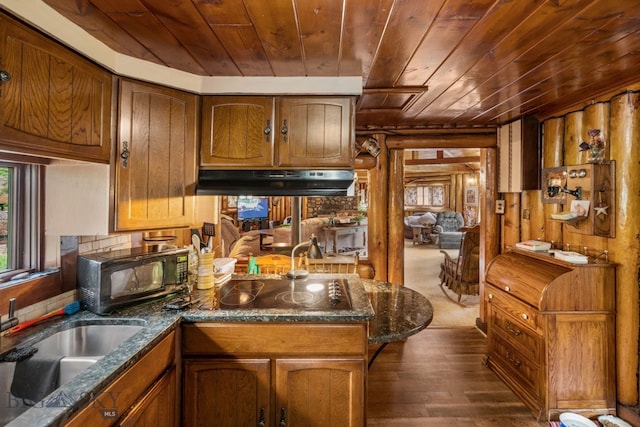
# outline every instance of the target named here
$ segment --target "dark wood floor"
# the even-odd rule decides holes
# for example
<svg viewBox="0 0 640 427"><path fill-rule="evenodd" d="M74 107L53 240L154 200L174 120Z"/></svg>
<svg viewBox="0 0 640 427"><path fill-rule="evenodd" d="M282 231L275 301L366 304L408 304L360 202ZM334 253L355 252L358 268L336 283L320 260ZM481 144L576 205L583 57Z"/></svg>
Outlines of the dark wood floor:
<svg viewBox="0 0 640 427"><path fill-rule="evenodd" d="M532 427L548 426L547 422L537 423L532 414L508 388L487 368L481 363L486 352L486 338L475 327L462 328L428 328L405 341L389 344L380 354L369 371L368 386L368 426L473 427L505 426Z"/></svg>

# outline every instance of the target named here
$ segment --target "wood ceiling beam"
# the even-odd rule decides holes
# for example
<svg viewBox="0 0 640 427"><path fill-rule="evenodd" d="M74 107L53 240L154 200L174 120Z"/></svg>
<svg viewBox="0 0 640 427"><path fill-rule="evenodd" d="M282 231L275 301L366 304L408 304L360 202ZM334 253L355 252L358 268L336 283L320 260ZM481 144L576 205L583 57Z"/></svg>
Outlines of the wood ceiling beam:
<svg viewBox="0 0 640 427"><path fill-rule="evenodd" d="M460 157L449 157L422 159L405 159L405 165L417 166L420 165L448 164L469 163L480 162L480 156L462 156Z"/></svg>
<svg viewBox="0 0 640 427"><path fill-rule="evenodd" d="M382 134L392 136L405 136L412 135L419 136L468 134L481 134L494 135L498 132L495 127L486 127L470 128L466 127L456 128L452 127L450 128L439 126L429 128L425 127L413 127L409 128L388 126L389 127L364 127L356 129L356 136L371 136L375 134Z"/></svg>
<svg viewBox="0 0 640 427"><path fill-rule="evenodd" d="M497 147L497 139L495 134L461 134L459 135L441 135L421 136L414 135L402 136L387 136L385 140L388 149L409 149L432 148L493 148Z"/></svg>
<svg viewBox="0 0 640 427"><path fill-rule="evenodd" d="M391 87L369 88L363 88L362 92L364 95L373 94L382 94L386 95L393 94L416 93L426 92L429 88L426 86L405 86L401 87Z"/></svg>

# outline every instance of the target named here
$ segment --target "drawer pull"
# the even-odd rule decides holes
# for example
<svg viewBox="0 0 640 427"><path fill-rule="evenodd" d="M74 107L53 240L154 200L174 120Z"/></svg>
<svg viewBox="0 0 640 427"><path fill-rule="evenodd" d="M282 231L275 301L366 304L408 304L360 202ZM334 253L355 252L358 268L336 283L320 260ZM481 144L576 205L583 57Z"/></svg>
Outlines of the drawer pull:
<svg viewBox="0 0 640 427"><path fill-rule="evenodd" d="M522 333L522 331L520 329L513 327L512 323L510 321L506 321L506 325L507 329L512 335L517 336L521 335Z"/></svg>
<svg viewBox="0 0 640 427"><path fill-rule="evenodd" d="M488 296L489 299L493 299L494 297L495 296L491 293L489 293Z"/></svg>
<svg viewBox="0 0 640 427"><path fill-rule="evenodd" d="M506 292L510 292L510 288L509 286L505 286L504 289Z"/></svg>
<svg viewBox="0 0 640 427"><path fill-rule="evenodd" d="M522 313L521 316L523 320L528 320L529 318L528 314L524 313Z"/></svg>
<svg viewBox="0 0 640 427"><path fill-rule="evenodd" d="M508 351L506 353L506 358L516 367L520 367L522 364L522 362L516 359L512 353Z"/></svg>

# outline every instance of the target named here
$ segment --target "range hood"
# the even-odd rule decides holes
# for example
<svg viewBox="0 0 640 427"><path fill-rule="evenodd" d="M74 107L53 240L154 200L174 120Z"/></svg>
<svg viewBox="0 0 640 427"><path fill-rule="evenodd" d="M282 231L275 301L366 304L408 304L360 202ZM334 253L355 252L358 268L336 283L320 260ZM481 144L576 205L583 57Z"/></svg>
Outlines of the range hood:
<svg viewBox="0 0 640 427"><path fill-rule="evenodd" d="M354 179L354 170L214 170L200 169L198 176L198 183L196 189L196 194L207 195L245 195L268 196L347 196L349 187L353 185Z"/></svg>

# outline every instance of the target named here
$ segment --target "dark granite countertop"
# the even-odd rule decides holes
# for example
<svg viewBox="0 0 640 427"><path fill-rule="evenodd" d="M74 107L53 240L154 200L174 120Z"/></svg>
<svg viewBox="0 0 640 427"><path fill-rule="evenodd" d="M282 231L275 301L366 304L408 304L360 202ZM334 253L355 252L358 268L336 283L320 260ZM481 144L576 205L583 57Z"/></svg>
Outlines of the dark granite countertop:
<svg viewBox="0 0 640 427"><path fill-rule="evenodd" d="M187 310L181 311L162 310L162 306L170 297L126 308L107 316L100 316L87 311L31 328L13 337L2 337L0 344L0 355L15 347L22 347L64 329L79 325L100 322L141 325L142 329L98 362L86 369L46 398L8 424L12 427L57 426L88 401L91 395L108 385L182 322L369 322L369 340L370 344L385 343L403 339L424 329L431 321L433 314L432 306L424 296L408 288L374 280L361 279L355 275L312 275L321 278L348 278L352 306L351 310L310 311L275 309L217 310L208 308L215 294L213 290L197 290L192 294L200 301ZM256 276L234 275L234 279L256 278ZM65 402L56 406L47 406L47 402ZM262 279L279 277L262 275Z"/></svg>
<svg viewBox="0 0 640 427"><path fill-rule="evenodd" d="M421 294L405 286L400 286L376 280L360 279L369 297L375 313L375 319L369 322L369 344L376 344L387 343L404 339L426 328L433 319L433 307L427 298Z"/></svg>
<svg viewBox="0 0 640 427"><path fill-rule="evenodd" d="M0 354L4 354L15 347L21 347L53 334L58 331L82 324L102 322L143 325L142 329L98 362L83 371L74 378L8 424L12 427L57 426L88 401L91 395L108 385L182 322L364 322L374 319L374 312L369 301L368 295L358 275L312 275L315 277L348 278L352 306L351 310L311 311L271 309L251 310L220 310L202 309L214 295L213 290L203 291L194 291L194 297L200 299L199 303L184 311L173 311L163 310L162 306L170 297L122 309L107 316L100 316L87 311L28 329L14 337L2 337L0 341ZM56 406L47 406L47 402L65 402ZM246 278L246 276L237 275L233 278ZM278 276L259 276L267 279Z"/></svg>

